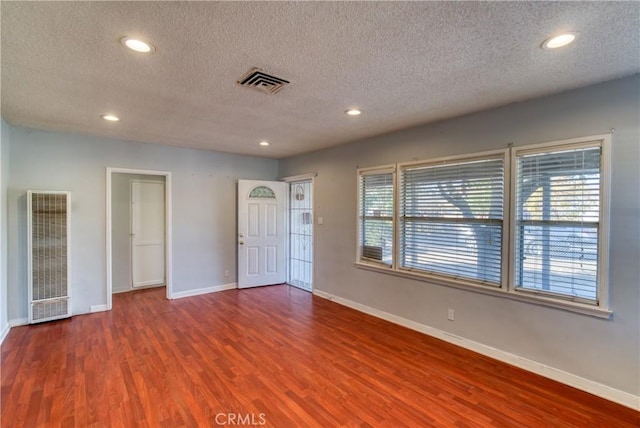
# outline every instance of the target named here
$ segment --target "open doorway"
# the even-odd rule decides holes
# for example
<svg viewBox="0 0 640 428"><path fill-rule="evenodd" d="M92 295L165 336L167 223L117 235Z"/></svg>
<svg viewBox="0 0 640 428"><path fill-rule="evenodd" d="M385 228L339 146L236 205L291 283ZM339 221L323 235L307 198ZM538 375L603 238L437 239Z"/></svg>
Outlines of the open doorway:
<svg viewBox="0 0 640 428"><path fill-rule="evenodd" d="M112 293L126 292L147 287L165 286L165 236L165 195L165 176L116 173L112 179Z"/></svg>
<svg viewBox="0 0 640 428"><path fill-rule="evenodd" d="M171 177L170 172L107 168L107 310L112 309L112 294L145 288L166 286L166 297L171 298Z"/></svg>

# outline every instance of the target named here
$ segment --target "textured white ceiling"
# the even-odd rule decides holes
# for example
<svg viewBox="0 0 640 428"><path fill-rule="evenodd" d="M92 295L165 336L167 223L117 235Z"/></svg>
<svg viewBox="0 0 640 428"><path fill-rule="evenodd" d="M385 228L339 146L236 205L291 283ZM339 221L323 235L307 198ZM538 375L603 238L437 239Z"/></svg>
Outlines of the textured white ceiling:
<svg viewBox="0 0 640 428"><path fill-rule="evenodd" d="M640 72L640 2L628 2L187 2L1 2L1 64L2 116L11 124L50 130L106 136L122 139L281 158L390 131ZM235 82L254 66L292 82L276 95L269 95L238 86ZM539 48L545 38L562 31L579 31L579 39L567 48L551 51ZM123 35L138 36L152 42L158 50L150 56L125 50L118 41ZM109 111L122 117L119 123L107 123L98 116ZM344 115L345 109L356 106L365 112L356 118ZM264 138L272 143L267 149L257 145Z"/></svg>

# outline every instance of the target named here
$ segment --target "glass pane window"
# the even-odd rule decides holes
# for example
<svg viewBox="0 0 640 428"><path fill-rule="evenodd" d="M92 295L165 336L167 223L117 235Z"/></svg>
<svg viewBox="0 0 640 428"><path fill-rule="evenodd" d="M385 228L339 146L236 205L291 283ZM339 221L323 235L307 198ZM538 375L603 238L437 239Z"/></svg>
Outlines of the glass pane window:
<svg viewBox="0 0 640 428"><path fill-rule="evenodd" d="M502 272L502 246L504 191L504 155L495 157L469 160L460 160L444 163L405 166L401 170L400 205L400 247L399 262L401 268L458 277L500 287Z"/></svg>
<svg viewBox="0 0 640 428"><path fill-rule="evenodd" d="M261 198L274 199L276 198L275 194L271 188L264 186L258 186L253 189L250 193L249 198Z"/></svg>
<svg viewBox="0 0 640 428"><path fill-rule="evenodd" d="M516 165L516 222L514 226L515 240L515 286L520 289L537 291L575 300L598 303L598 253L601 191L601 147L597 146L518 154Z"/></svg>
<svg viewBox="0 0 640 428"><path fill-rule="evenodd" d="M389 266L393 265L393 250L394 174L390 171L385 172L372 172L360 173L359 180L360 184L359 193L360 204L359 221L359 252L361 261L371 261Z"/></svg>
<svg viewBox="0 0 640 428"><path fill-rule="evenodd" d="M607 134L516 147L488 152L384 166L358 171L358 262L385 267L382 271L412 278L465 286L483 286L487 292L598 316L610 316L608 296L608 247L610 150L611 136Z"/></svg>

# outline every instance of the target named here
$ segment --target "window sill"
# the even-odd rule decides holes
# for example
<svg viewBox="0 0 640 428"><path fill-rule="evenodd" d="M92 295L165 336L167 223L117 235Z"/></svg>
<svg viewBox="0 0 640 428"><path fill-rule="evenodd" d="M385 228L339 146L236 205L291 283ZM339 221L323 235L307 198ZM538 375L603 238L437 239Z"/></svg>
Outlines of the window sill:
<svg viewBox="0 0 640 428"><path fill-rule="evenodd" d="M612 316L612 311L592 305L560 300L545 296L519 291L505 291L504 289L489 285L481 285L470 281L456 280L438 276L400 270L362 262L354 262L357 268L391 275L424 282L428 282L437 285L451 287L497 297L509 299L559 309L590 316L604 319L608 319Z"/></svg>

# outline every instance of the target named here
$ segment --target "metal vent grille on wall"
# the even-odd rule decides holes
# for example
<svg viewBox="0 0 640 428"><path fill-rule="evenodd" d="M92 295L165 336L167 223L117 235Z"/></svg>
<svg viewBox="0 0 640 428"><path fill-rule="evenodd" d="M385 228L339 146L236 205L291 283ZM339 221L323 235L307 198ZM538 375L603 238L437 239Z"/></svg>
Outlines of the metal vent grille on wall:
<svg viewBox="0 0 640 428"><path fill-rule="evenodd" d="M268 74L257 68L253 68L238 81L241 86L245 86L263 92L273 94L277 93L283 88L291 82L284 79Z"/></svg>
<svg viewBox="0 0 640 428"><path fill-rule="evenodd" d="M69 192L53 191L27 191L28 215L28 290L30 306L29 317L29 322L33 323L63 318L71 316L70 309L69 276L69 248L68 241L70 196Z"/></svg>

